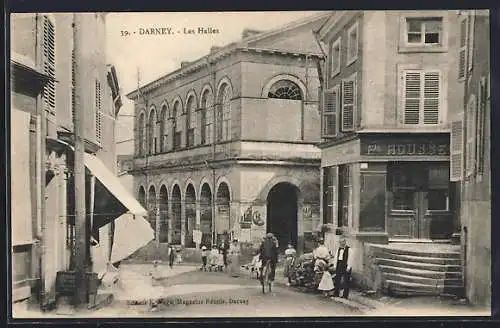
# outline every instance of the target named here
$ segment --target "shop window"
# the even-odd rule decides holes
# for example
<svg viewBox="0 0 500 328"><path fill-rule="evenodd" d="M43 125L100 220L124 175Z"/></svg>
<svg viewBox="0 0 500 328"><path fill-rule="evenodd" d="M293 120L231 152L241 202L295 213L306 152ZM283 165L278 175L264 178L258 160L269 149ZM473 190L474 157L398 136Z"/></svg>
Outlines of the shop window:
<svg viewBox="0 0 500 328"><path fill-rule="evenodd" d="M433 167L429 167L428 176L427 206L428 211L449 211L449 195L448 191L449 185L449 168L446 166L437 166Z"/></svg>
<svg viewBox="0 0 500 328"><path fill-rule="evenodd" d="M412 211L414 208L414 191L410 190L406 190L398 188L393 189L393 195L392 210L401 211Z"/></svg>
<svg viewBox="0 0 500 328"><path fill-rule="evenodd" d="M351 203L352 197L352 178L351 167L348 165L343 165L339 167L339 204L338 223L338 227L349 226L352 209Z"/></svg>
<svg viewBox="0 0 500 328"><path fill-rule="evenodd" d="M327 224L335 222L336 207L337 195L336 197L337 183L337 167L325 167L323 170L324 177L323 184L323 207L324 211L323 216L323 223Z"/></svg>
<svg viewBox="0 0 500 328"><path fill-rule="evenodd" d="M417 187L412 174L411 166L406 166L404 167L392 167L390 174L390 184L391 182L390 190L392 194L391 210L400 211L410 211L414 210L414 197Z"/></svg>

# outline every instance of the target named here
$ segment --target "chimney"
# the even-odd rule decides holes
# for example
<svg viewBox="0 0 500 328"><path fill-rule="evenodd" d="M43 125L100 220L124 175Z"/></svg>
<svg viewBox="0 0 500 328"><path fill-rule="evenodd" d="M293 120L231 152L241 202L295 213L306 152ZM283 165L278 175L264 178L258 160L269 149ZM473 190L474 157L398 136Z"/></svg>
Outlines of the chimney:
<svg viewBox="0 0 500 328"><path fill-rule="evenodd" d="M243 39L248 37L251 36L261 33L262 32L258 30L245 28L242 33L242 37Z"/></svg>
<svg viewBox="0 0 500 328"><path fill-rule="evenodd" d="M217 51L222 47L219 46L212 46L210 49L210 53L213 53Z"/></svg>
<svg viewBox="0 0 500 328"><path fill-rule="evenodd" d="M189 61L182 61L181 64L181 68L183 68L187 66L192 62Z"/></svg>

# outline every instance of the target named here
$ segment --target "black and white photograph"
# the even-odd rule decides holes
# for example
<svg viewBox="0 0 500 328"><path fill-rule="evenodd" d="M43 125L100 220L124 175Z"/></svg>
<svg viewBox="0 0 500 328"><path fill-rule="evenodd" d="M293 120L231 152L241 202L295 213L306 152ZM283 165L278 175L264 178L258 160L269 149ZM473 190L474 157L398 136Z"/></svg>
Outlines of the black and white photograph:
<svg viewBox="0 0 500 328"><path fill-rule="evenodd" d="M10 217L7 234L11 244L8 270L12 319L133 318L227 318L368 317L491 316L492 287L491 222L490 11L469 8L465 10L392 10L205 12L94 12L10 13Z"/></svg>

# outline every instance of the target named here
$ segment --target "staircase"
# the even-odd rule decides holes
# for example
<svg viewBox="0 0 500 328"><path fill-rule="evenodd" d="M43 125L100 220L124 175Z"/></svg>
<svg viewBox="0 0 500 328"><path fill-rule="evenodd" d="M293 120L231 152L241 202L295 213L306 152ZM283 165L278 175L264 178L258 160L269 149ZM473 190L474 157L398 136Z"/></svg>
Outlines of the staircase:
<svg viewBox="0 0 500 328"><path fill-rule="evenodd" d="M403 243L399 244L394 243L387 245L371 245L371 252L374 257L374 263L378 268L381 273L383 290L390 295L411 296L434 296L446 294L450 294L460 296L463 290L463 282L460 250L458 246L448 245Z"/></svg>

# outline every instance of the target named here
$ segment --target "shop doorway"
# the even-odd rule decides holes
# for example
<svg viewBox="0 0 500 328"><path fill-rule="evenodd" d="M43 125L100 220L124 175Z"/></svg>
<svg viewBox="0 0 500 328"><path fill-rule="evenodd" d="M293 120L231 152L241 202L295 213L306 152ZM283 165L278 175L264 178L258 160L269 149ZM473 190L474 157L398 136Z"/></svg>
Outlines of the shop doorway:
<svg viewBox="0 0 500 328"><path fill-rule="evenodd" d="M278 238L280 251L284 251L290 242L297 248L298 205L298 195L299 191L297 187L289 183L282 182L277 184L269 191L267 199L267 232L271 232Z"/></svg>
<svg viewBox="0 0 500 328"><path fill-rule="evenodd" d="M449 189L449 163L430 163L389 163L388 168L388 205L389 209L388 228L389 237L393 239L413 239L432 240L449 239L453 231L453 220L450 209Z"/></svg>

